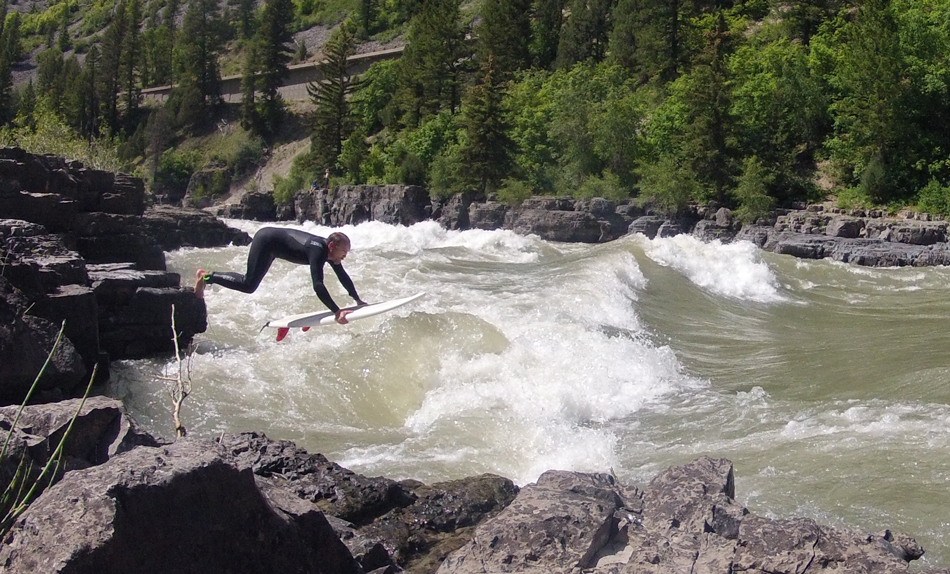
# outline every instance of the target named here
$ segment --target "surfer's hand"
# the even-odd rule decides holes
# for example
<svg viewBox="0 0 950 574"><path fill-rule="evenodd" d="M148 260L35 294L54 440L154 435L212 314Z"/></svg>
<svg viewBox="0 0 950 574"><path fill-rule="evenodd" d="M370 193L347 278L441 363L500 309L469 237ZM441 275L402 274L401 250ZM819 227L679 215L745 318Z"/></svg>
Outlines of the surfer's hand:
<svg viewBox="0 0 950 574"><path fill-rule="evenodd" d="M341 309L336 312L336 316L335 319L337 323L342 324L347 324L348 322L345 316L352 312L352 309Z"/></svg>

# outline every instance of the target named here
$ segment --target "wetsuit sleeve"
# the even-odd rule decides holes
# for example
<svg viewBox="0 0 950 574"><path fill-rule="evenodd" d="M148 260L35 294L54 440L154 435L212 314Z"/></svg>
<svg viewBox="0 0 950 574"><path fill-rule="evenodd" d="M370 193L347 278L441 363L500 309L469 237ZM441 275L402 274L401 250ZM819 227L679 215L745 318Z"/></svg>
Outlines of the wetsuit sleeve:
<svg viewBox="0 0 950 574"><path fill-rule="evenodd" d="M329 262L341 284L347 292L356 302L360 303L361 300L350 277L348 275L341 264L336 264Z"/></svg>
<svg viewBox="0 0 950 574"><path fill-rule="evenodd" d="M334 313L338 312L340 308L333 300L328 291L324 283L323 261L315 261L311 263L311 273L313 288L316 294L321 301L328 309Z"/></svg>

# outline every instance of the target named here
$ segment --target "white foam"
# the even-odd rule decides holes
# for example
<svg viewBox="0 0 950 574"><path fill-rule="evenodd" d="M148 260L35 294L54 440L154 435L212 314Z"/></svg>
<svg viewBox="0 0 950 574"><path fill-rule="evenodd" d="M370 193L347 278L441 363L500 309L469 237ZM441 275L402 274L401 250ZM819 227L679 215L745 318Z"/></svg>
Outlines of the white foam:
<svg viewBox="0 0 950 574"><path fill-rule="evenodd" d="M670 238L657 238L651 241L641 236L646 254L660 265L671 267L683 273L690 281L714 294L736 299L767 303L787 300L779 292L777 279L767 265L761 261L761 252L752 242L742 241L726 244L716 241L705 243L690 235L681 234Z"/></svg>

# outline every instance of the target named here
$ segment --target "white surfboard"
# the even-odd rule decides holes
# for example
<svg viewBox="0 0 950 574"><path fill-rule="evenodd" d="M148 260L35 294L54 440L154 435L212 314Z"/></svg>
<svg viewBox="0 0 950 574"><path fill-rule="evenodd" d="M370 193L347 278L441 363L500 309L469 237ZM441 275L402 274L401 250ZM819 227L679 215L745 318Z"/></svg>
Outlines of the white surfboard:
<svg viewBox="0 0 950 574"><path fill-rule="evenodd" d="M313 313L307 313L288 316L281 319L267 322L264 327L278 328L278 341L284 338L290 328L301 328L305 330L315 326L336 324L335 314L329 311ZM378 315L398 308L422 297L426 293L420 292L411 296L386 302L358 307L349 307L344 309L354 309L346 317L348 321L354 321Z"/></svg>

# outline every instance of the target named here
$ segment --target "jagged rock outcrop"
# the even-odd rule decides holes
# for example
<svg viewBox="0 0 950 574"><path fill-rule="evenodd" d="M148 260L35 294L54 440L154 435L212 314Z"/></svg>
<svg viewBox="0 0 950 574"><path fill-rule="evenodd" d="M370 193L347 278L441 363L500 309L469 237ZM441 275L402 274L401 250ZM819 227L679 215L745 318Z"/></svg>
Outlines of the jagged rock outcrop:
<svg viewBox="0 0 950 574"><path fill-rule="evenodd" d="M7 573L61 572L221 573L301 572L358 573L357 568L344 544L335 535L324 515L300 499L270 499L257 488L251 469L237 467L220 445L208 440L180 439L173 444L159 447L140 447L114 457L103 465L71 472L29 507L0 548L0 562Z"/></svg>
<svg viewBox="0 0 950 574"><path fill-rule="evenodd" d="M3 276L26 303L9 300L3 306L11 321L0 335L0 356L8 358L0 368L0 400L19 402L43 363L35 358L49 352L60 325L65 321L65 338L39 385L44 397L68 396L99 365L97 376L101 382L108 377L108 359L135 358L172 351L171 309L174 304L180 346L187 346L194 334L206 330L205 304L188 289L181 289L179 275L165 273L164 251L186 246L203 247L250 243L250 237L201 211L162 207L146 210L144 184L140 179L86 168L81 163L54 157L33 155L16 148L0 148L0 213L12 219L0 219L0 264ZM4 296L12 296L10 288L4 287ZM80 362L70 358L78 352Z"/></svg>
<svg viewBox="0 0 950 574"><path fill-rule="evenodd" d="M277 209L274 200L273 193L257 191L259 192L246 192L237 203L231 203L220 206L216 212L219 217L250 220L268 222L277 220Z"/></svg>
<svg viewBox="0 0 950 574"><path fill-rule="evenodd" d="M754 515L735 501L733 466L728 460L702 457L686 465L670 467L641 490L620 485L611 476L552 471L543 474L536 483L523 488L514 502L498 515L477 526L472 541L445 559L438 574L480 574L507 572L617 574L643 572L660 574L748 572L762 574L777 572L873 572L881 574L908 573L908 563L924 553L913 539L886 531L880 534L860 533L849 529L827 527L804 518L777 520ZM933 574L949 570L931 569Z"/></svg>
<svg viewBox="0 0 950 574"><path fill-rule="evenodd" d="M670 467L642 488L621 484L611 475L550 470L520 491L507 479L488 474L429 486L416 481L364 477L285 441L273 441L258 433L225 434L218 440L180 439L172 445L137 446L125 452L125 446L141 440L141 435L122 434L119 410L104 401L85 410L74 469L88 462L99 465L69 472L22 515L0 547L0 563L5 572L271 572L313 572L351 574L410 571L421 574L528 572L535 573L683 573L851 572L902 573L924 552L911 537L886 531L874 534L821 525L807 518L773 519L754 515L735 501L734 472L729 460L701 457L686 465ZM73 405L58 407L51 416L31 412L30 432L19 435L19 450L52 443L41 436L61 426ZM929 569L925 574L950 574L950 569Z"/></svg>

